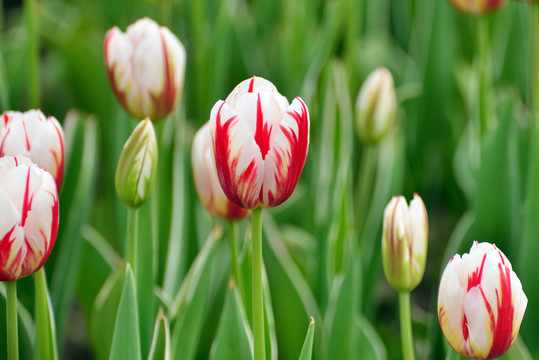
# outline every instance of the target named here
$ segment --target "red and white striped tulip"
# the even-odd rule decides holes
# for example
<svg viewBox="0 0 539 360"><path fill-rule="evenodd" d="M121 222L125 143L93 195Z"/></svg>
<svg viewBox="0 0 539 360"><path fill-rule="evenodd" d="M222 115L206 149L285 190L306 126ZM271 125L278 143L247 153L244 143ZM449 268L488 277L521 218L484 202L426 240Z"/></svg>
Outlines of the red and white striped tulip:
<svg viewBox="0 0 539 360"><path fill-rule="evenodd" d="M130 25L125 33L115 26L106 33L104 44L104 54L106 69L111 85L118 100L128 113L137 118L141 119L147 117L156 120L165 117L172 112L182 93L184 78L186 57L185 50L181 42L168 28L160 26L154 21L148 18L143 18Z"/></svg>
<svg viewBox="0 0 539 360"><path fill-rule="evenodd" d="M469 253L462 256L456 255L450 260L443 273L438 294L438 315L441 328L447 340L453 349L461 355L471 357L475 359L492 359L500 356L508 350L517 336L527 304L527 299L523 291L520 280L512 269L511 264L504 254L492 244L474 242Z"/></svg>
<svg viewBox="0 0 539 360"><path fill-rule="evenodd" d="M280 94L272 83L260 77L253 77L240 83L229 95L225 101L220 100L214 106L211 112L210 122L212 137L212 145L216 167L222 189L229 199L238 206L247 209L253 209L259 207L275 207L290 197L298 181L304 166L309 146L309 115L307 107L301 98L296 97L290 105L286 98Z"/></svg>
<svg viewBox="0 0 539 360"><path fill-rule="evenodd" d="M29 158L40 167L46 170L55 178L57 187L60 188L63 176L64 160L64 134L61 125L54 117L50 116L46 117L40 110L30 110L23 113L15 111L8 111L4 112L0 121L0 157L8 155L14 156L23 155Z"/></svg>
<svg viewBox="0 0 539 360"><path fill-rule="evenodd" d="M57 189L54 179L50 173L40 168L25 156L5 156L0 159L0 215L0 268L0 281L14 281L32 274L41 268L49 256L54 245L58 231L59 209Z"/></svg>
<svg viewBox="0 0 539 360"><path fill-rule="evenodd" d="M199 197L206 210L214 217L230 220L240 220L246 218L250 213L250 211L239 207L233 204L227 197L223 191L219 182L211 149L211 135L209 121L198 130L193 139L191 159L195 186Z"/></svg>
<svg viewBox="0 0 539 360"><path fill-rule="evenodd" d="M480 14L496 11L504 5L508 0L448 0L450 4L458 10L463 12L477 15Z"/></svg>

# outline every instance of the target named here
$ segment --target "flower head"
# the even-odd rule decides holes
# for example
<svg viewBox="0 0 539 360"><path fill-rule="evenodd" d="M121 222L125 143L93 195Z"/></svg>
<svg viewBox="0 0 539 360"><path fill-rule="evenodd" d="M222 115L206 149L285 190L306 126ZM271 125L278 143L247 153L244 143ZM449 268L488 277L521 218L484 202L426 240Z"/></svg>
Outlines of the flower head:
<svg viewBox="0 0 539 360"><path fill-rule="evenodd" d="M168 29L159 25L154 21L148 18L143 18L128 27L126 33L122 32L115 26L106 33L104 44L104 56L108 76L116 97L127 112L139 119L149 117L153 120L161 119L171 113L179 99L182 91L184 77L186 56L184 47L175 35Z"/></svg>
<svg viewBox="0 0 539 360"><path fill-rule="evenodd" d="M205 123L195 135L192 147L192 163L194 182L199 198L206 209L212 216L229 220L239 220L248 216L250 211L240 208L229 201L222 189L218 179L213 156L211 149L211 136L209 123Z"/></svg>
<svg viewBox="0 0 539 360"><path fill-rule="evenodd" d="M527 303L527 299L523 291L520 280L512 269L511 264L504 254L492 244L474 242L468 254L453 256L444 270L440 284L438 296L438 315L441 328L447 340L453 349L462 355L478 359L492 359L500 356L507 351L517 336Z"/></svg>
<svg viewBox="0 0 539 360"><path fill-rule="evenodd" d="M32 274L41 268L49 256L56 240L58 228L59 210L57 188L54 179L50 173L40 168L24 156L5 156L0 159L0 215L0 268L0 281L14 281Z"/></svg>
<svg viewBox="0 0 539 360"><path fill-rule="evenodd" d="M481 14L495 11L502 7L508 0L448 0L454 7L460 11L467 13L474 14Z"/></svg>
<svg viewBox="0 0 539 360"><path fill-rule="evenodd" d="M115 180L116 190L119 197L127 206L134 207L138 207L148 198L152 184L157 168L157 146L155 132L151 121L147 117L138 124L124 145L118 163Z"/></svg>
<svg viewBox="0 0 539 360"><path fill-rule="evenodd" d="M46 170L54 177L59 188L62 182L64 162L64 134L61 126L57 120L51 116L46 117L40 110L30 110L23 113L15 111L8 111L4 112L0 121L0 157L8 155L14 156L23 155L29 158L40 167Z"/></svg>
<svg viewBox="0 0 539 360"><path fill-rule="evenodd" d="M272 83L260 77L253 77L239 84L230 94L225 101L220 100L214 106L211 112L210 122L212 137L212 145L216 167L222 189L229 199L238 206L247 209L253 209L259 206L270 207L279 205L291 195L298 181L304 166L309 146L309 115L306 104L299 97L295 98L291 104L280 94Z"/></svg>
<svg viewBox="0 0 539 360"><path fill-rule="evenodd" d="M392 198L390 202L386 207L384 213L382 243L383 268L388 281L397 291L410 291L418 285L423 277L425 267L428 243L428 222L426 208L420 196L414 193L414 199L410 202L410 206L406 203L406 199L402 196Z"/></svg>

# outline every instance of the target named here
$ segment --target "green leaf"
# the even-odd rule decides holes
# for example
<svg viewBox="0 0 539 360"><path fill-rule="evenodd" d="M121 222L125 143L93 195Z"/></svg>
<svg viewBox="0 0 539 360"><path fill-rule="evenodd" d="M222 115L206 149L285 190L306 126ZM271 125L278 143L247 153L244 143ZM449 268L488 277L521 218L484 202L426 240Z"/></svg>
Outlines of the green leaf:
<svg viewBox="0 0 539 360"><path fill-rule="evenodd" d="M140 340L138 314L135 281L130 265L127 262L126 266L124 282L115 322L110 355L109 359L114 360L122 359L133 360L141 360L140 345Z"/></svg>
<svg viewBox="0 0 539 360"><path fill-rule="evenodd" d="M315 322L313 317L311 317L311 320L309 325L307 334L300 354L299 359L300 360L311 360L312 358L313 346L314 340L315 326Z"/></svg>
<svg viewBox="0 0 539 360"><path fill-rule="evenodd" d="M532 360L533 358L530 353L523 341L520 335L517 335L516 340L505 354L500 357L500 360Z"/></svg>
<svg viewBox="0 0 539 360"><path fill-rule="evenodd" d="M170 333L169 324L165 314L161 308L159 308L158 314L155 322L153 336L150 351L148 358L150 360L157 359L161 360L162 359L166 360L170 359Z"/></svg>
<svg viewBox="0 0 539 360"><path fill-rule="evenodd" d="M34 359L41 359L45 358L50 359L58 359L58 354L56 332L54 317L54 313L52 307L45 274L45 270L42 268L34 274L36 293L36 301L35 305L36 311L36 337L34 355Z"/></svg>
<svg viewBox="0 0 539 360"><path fill-rule="evenodd" d="M354 353L359 359L387 360L387 352L383 342L371 324L361 313L357 318L356 325L358 329L359 341L357 341L357 348Z"/></svg>
<svg viewBox="0 0 539 360"><path fill-rule="evenodd" d="M231 279L226 296L216 336L212 348L210 358L213 360L249 360L253 359L253 341L251 332L241 297L238 290Z"/></svg>

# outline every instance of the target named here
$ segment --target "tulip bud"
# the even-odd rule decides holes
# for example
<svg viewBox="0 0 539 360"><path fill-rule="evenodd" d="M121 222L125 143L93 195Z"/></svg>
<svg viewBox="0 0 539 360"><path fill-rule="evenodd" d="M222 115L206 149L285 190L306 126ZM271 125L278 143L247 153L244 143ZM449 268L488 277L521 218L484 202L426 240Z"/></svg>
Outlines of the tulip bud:
<svg viewBox="0 0 539 360"><path fill-rule="evenodd" d="M0 121L0 157L8 155L15 156L22 155L29 158L40 167L46 170L55 178L58 189L62 182L64 162L64 147L63 138L64 136L62 128L58 121L52 116L47 117L39 110L30 110L23 113L15 111L8 111L4 112Z"/></svg>
<svg viewBox="0 0 539 360"><path fill-rule="evenodd" d="M467 13L474 14L476 15L495 11L502 7L506 2L508 0L448 0L452 6L453 6L458 10Z"/></svg>
<svg viewBox="0 0 539 360"><path fill-rule="evenodd" d="M118 100L128 113L137 118L150 117L153 121L165 117L172 112L179 99L182 92L184 77L186 56L184 47L175 35L165 27L161 27L154 21L148 18L143 18L128 27L126 33L122 33L116 26L107 32L104 43L104 53L106 69L111 85Z"/></svg>
<svg viewBox="0 0 539 360"><path fill-rule="evenodd" d="M242 82L231 92L225 101L220 100L214 106L211 112L210 121L213 153L221 187L229 199L237 206L248 209L277 206L286 200L292 193L298 181L304 166L308 150L309 140L309 115L306 104L297 96L290 105L285 97L280 94L272 83L260 77L253 77Z"/></svg>
<svg viewBox="0 0 539 360"><path fill-rule="evenodd" d="M426 208L420 196L415 193L409 207L404 196L393 197L385 209L384 213L382 243L382 252L384 272L390 285L399 291L411 291L421 282L424 273L426 260L428 240L428 222Z"/></svg>
<svg viewBox="0 0 539 360"><path fill-rule="evenodd" d="M371 72L363 84L357 98L356 105L356 111L357 117L356 124L359 135L365 142L377 142L386 135L394 122L396 115L397 104L393 79L391 73L385 68L381 67Z"/></svg>
<svg viewBox="0 0 539 360"><path fill-rule="evenodd" d="M212 216L229 220L239 220L248 216L250 211L237 207L229 200L223 191L219 182L211 149L211 135L209 122L202 126L196 134L193 140L192 151L192 163L194 182L199 198L206 209Z"/></svg>
<svg viewBox="0 0 539 360"><path fill-rule="evenodd" d="M3 156L0 160L0 281L14 281L32 274L39 270L48 258L54 245L58 231L59 209L57 189L54 179L50 173L40 168L25 156Z"/></svg>
<svg viewBox="0 0 539 360"><path fill-rule="evenodd" d="M504 254L492 244L474 242L469 253L462 256L456 255L450 260L443 273L440 284L438 296L438 315L442 332L453 349L461 355L478 359L492 359L500 356L506 352L514 341L518 333L527 304L527 299L522 289L521 283L512 268L511 264Z"/></svg>
<svg viewBox="0 0 539 360"><path fill-rule="evenodd" d="M115 181L116 189L118 196L124 204L130 207L138 207L148 198L157 167L157 148L155 132L151 121L147 117L138 124L124 145L123 149L118 162Z"/></svg>

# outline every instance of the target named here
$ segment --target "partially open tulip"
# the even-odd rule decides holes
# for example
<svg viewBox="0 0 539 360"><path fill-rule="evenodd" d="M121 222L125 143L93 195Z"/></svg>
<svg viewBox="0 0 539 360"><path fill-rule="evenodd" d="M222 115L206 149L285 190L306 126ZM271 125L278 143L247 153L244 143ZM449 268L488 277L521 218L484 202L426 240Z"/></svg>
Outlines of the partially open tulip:
<svg viewBox="0 0 539 360"><path fill-rule="evenodd" d="M194 136L192 148L192 165L194 181L199 198L206 209L212 216L228 220L239 220L248 216L250 211L240 208L232 203L227 197L223 191L219 182L211 149L211 135L209 123L205 123Z"/></svg>
<svg viewBox="0 0 539 360"><path fill-rule="evenodd" d="M184 78L186 56L184 47L175 35L168 29L159 25L154 21L148 18L143 18L128 27L126 33L121 32L116 26L107 32L104 43L104 53L106 69L111 85L118 100L128 113L139 119L149 117L153 120L157 120L166 116L171 113L181 96Z"/></svg>
<svg viewBox="0 0 539 360"><path fill-rule="evenodd" d="M505 4L508 0L448 0L455 8L463 12L473 14L481 14L496 11Z"/></svg>
<svg viewBox="0 0 539 360"><path fill-rule="evenodd" d="M404 196L393 197L385 209L383 223L382 246L383 267L387 279L391 286L400 291L412 291L420 282L424 275L428 243L428 222L426 208L420 196L415 193L409 207Z"/></svg>
<svg viewBox="0 0 539 360"><path fill-rule="evenodd" d="M62 182L64 162L64 136L62 128L58 121L54 117L50 116L46 117L40 110L30 110L23 113L15 111L8 111L4 112L0 121L0 157L8 155L14 156L23 155L29 158L40 167L46 170L55 178L58 189Z"/></svg>
<svg viewBox="0 0 539 360"><path fill-rule="evenodd" d="M367 142L377 142L387 134L395 120L397 105L393 78L390 72L385 68L381 67L373 71L367 78L363 84L357 98L356 105L356 127L361 138Z"/></svg>
<svg viewBox="0 0 539 360"><path fill-rule="evenodd" d="M461 355L478 359L492 359L500 356L506 352L514 341L518 333L527 304L527 299L522 289L520 280L512 269L511 264L504 254L492 244L474 242L469 253L462 256L456 255L450 260L443 273L438 294L438 315L441 328L447 340L453 349Z"/></svg>
<svg viewBox="0 0 539 360"><path fill-rule="evenodd" d="M137 208L144 203L149 196L152 185L157 169L158 154L156 136L152 123L147 117L138 124L124 145L118 162L115 180L116 189L118 196L126 206Z"/></svg>
<svg viewBox="0 0 539 360"><path fill-rule="evenodd" d="M271 207L279 205L291 195L298 181L304 166L309 146L309 115L306 104L297 96L290 105L285 97L280 94L272 83L260 77L253 77L240 83L229 95L225 101L220 100L214 106L211 112L210 122L212 137L212 144L216 167L222 189L229 199L238 206L247 209L253 209L259 207Z"/></svg>
<svg viewBox="0 0 539 360"><path fill-rule="evenodd" d="M0 160L0 281L14 281L32 274L41 268L49 256L56 239L58 228L59 210L57 188L54 179L50 173L40 168L25 156L4 156Z"/></svg>

